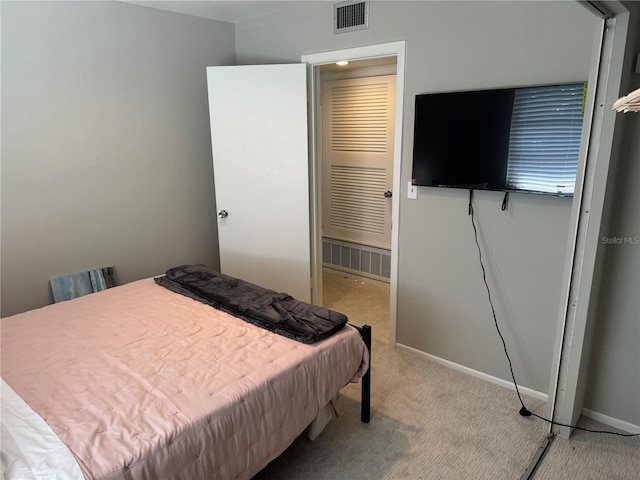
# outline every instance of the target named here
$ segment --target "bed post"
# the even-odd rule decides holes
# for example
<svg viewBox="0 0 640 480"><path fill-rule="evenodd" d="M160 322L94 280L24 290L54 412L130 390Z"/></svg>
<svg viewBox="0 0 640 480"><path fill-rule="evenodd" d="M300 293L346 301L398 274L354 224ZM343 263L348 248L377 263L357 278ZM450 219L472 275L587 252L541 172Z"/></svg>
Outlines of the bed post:
<svg viewBox="0 0 640 480"><path fill-rule="evenodd" d="M361 405L361 421L364 423L369 423L370 419L370 408L371 386L371 370L372 366L371 345L371 326L367 325L363 325L359 330L364 342L366 345L369 352L369 357L370 357L368 370L362 378Z"/></svg>

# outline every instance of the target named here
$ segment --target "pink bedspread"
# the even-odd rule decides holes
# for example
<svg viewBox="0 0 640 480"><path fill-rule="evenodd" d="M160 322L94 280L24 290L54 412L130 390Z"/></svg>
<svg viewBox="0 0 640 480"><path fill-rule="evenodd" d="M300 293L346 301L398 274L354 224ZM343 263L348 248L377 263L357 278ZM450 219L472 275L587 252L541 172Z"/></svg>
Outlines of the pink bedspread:
<svg viewBox="0 0 640 480"><path fill-rule="evenodd" d="M308 346L266 331L155 284L150 278L120 287L2 319L2 377L49 425L71 450L87 479L221 479L250 478L278 455L305 429L319 411L344 385L365 373L369 359L365 346L356 330L350 327L323 341Z"/></svg>

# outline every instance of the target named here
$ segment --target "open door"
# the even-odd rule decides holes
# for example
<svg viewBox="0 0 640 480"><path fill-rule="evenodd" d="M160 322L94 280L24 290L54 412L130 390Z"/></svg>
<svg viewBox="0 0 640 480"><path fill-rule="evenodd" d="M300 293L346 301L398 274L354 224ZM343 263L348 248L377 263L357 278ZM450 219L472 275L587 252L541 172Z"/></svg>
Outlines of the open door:
<svg viewBox="0 0 640 480"><path fill-rule="evenodd" d="M221 272L277 291L286 292L301 301L311 302L311 284L307 107L307 70L304 64L281 65L220 66L207 68L209 105L221 268Z"/></svg>

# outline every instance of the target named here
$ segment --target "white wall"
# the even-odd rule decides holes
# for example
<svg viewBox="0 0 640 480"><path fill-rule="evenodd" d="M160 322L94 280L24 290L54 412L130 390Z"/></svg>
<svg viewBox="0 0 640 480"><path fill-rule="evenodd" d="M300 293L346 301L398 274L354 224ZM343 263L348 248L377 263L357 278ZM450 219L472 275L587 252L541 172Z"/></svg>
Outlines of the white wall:
<svg viewBox="0 0 640 480"><path fill-rule="evenodd" d="M120 283L155 275L176 264L201 262L218 267L217 238L205 66L235 63L234 25L116 2L2 2L2 27L1 300L3 317L50 303L49 278L113 264Z"/></svg>

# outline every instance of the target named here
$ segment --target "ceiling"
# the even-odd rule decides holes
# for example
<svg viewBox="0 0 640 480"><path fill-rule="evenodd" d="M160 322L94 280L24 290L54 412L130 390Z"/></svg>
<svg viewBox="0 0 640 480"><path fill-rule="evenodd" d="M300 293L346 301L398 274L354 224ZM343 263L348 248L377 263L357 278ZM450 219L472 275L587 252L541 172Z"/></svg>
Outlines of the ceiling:
<svg viewBox="0 0 640 480"><path fill-rule="evenodd" d="M211 0L207 1L191 0L147 0L145 1L125 1L128 3L205 18L218 20L235 23L252 18L263 16L276 12L281 11L291 6L291 0L287 1L259 0Z"/></svg>

